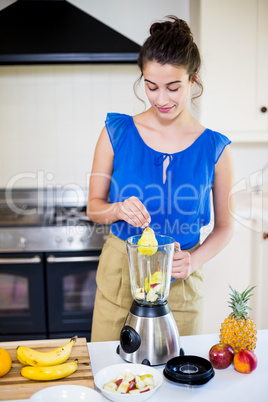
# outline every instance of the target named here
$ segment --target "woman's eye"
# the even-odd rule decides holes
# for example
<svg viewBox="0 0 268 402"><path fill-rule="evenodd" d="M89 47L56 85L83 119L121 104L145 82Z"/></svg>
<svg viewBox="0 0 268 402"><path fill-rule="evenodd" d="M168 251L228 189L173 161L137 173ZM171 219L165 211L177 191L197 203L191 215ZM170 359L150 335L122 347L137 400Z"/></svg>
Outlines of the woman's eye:
<svg viewBox="0 0 268 402"><path fill-rule="evenodd" d="M149 90L152 91L156 91L158 89L156 88L152 88L148 87Z"/></svg>
<svg viewBox="0 0 268 402"><path fill-rule="evenodd" d="M169 91L174 92L178 91L179 87L174 89L169 88Z"/></svg>

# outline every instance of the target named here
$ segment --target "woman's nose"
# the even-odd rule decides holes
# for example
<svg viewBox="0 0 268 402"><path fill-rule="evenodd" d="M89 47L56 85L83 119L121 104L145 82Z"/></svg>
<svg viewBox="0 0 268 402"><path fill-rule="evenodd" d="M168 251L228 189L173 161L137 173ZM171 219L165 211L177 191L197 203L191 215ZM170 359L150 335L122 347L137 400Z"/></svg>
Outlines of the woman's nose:
<svg viewBox="0 0 268 402"><path fill-rule="evenodd" d="M168 104L169 103L169 99L166 93L166 92L162 91L164 92L159 92L159 95L157 101L157 105L161 107L162 107Z"/></svg>

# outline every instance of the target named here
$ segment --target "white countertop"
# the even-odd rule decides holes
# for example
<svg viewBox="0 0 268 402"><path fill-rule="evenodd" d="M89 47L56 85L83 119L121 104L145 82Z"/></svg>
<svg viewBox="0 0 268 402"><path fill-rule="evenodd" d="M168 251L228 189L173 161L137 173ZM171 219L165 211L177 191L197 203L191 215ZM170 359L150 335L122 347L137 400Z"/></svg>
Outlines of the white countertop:
<svg viewBox="0 0 268 402"><path fill-rule="evenodd" d="M165 378L161 387L153 396L151 400L155 402L171 401L181 401L185 402L194 400L200 402L224 402L228 401L233 402L250 402L254 401L259 402L268 402L268 330L258 330L258 338L255 353L258 360L258 365L255 371L250 374L243 374L236 372L232 364L229 368L222 370L215 370L215 376L205 385L198 387L188 387L172 383ZM100 369L113 364L125 363L116 352L116 348L119 342L115 341L113 342L106 342L88 343L88 347L93 373L94 376ZM186 355L196 355L208 359L208 352L211 346L219 342L219 334L213 334L211 335L201 335L180 337L181 345ZM164 366L158 366L157 369L162 373ZM26 402L26 399L15 402ZM104 402L108 400L102 396Z"/></svg>
<svg viewBox="0 0 268 402"><path fill-rule="evenodd" d="M268 330L259 330L257 344L255 352L258 360L258 365L255 371L249 374L242 374L237 372L232 365L228 368L223 370L215 370L215 376L205 385L198 387L188 387L172 383L165 378L161 387L153 396L151 400L155 402L189 401L208 402L224 402L228 401L233 402L250 402L254 401L259 402L268 402ZM123 362L120 356L116 354L116 348L119 342L104 342L100 343L88 343L90 357L94 376L100 369L113 364L118 364ZM208 354L210 347L219 342L219 334L201 335L180 337L181 345L186 355L196 355L208 359ZM164 366L159 365L158 370L162 373ZM103 402L108 400L103 397Z"/></svg>

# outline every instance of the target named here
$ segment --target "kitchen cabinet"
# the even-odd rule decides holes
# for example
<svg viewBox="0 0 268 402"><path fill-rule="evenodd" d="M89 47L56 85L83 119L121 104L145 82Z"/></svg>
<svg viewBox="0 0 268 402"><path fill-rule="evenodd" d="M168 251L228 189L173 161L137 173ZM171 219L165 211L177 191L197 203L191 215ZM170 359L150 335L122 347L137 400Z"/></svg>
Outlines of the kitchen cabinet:
<svg viewBox="0 0 268 402"><path fill-rule="evenodd" d="M268 294L267 290L268 280L268 272L267 268L268 256L268 239L267 235L268 231L268 196L264 195L260 201L262 208L259 209L259 214L255 218L255 223L261 229L253 232L253 245L254 253L252 256L252 269L253 269L256 287L255 298L254 297L252 307L255 315L254 319L258 329L268 328L268 316L267 312L268 300Z"/></svg>
<svg viewBox="0 0 268 402"><path fill-rule="evenodd" d="M221 324L226 317L230 314L231 310L228 305L230 289L229 284L239 292L243 291L249 286L255 286L248 306L253 310L249 311L249 315L253 320L256 325L257 329L264 329L268 327L268 317L267 313L268 297L267 289L268 279L267 260L268 262L268 239L265 234L268 233L268 194L258 193L235 195L235 208L233 212L234 220L234 233L232 238L228 245L218 254L204 265L204 288L205 286L204 304L203 333L214 333L219 332Z"/></svg>
<svg viewBox="0 0 268 402"><path fill-rule="evenodd" d="M204 93L200 101L201 112L200 117L204 125L228 135L232 141L268 141L268 48L267 44L268 32L268 0L228 0L224 1L214 0L200 0L199 44L203 61L203 65L201 77L204 85Z"/></svg>
<svg viewBox="0 0 268 402"><path fill-rule="evenodd" d="M218 333L222 323L227 316L232 312L228 305L230 289L228 285L240 292L244 291L248 285L253 286L252 270L253 234L251 227L254 224L244 216L246 211L237 211L237 216L241 216L241 221L245 220L247 226L238 221L235 221L233 237L227 246L218 254L204 265L203 269L204 277L204 301L203 324L203 333Z"/></svg>

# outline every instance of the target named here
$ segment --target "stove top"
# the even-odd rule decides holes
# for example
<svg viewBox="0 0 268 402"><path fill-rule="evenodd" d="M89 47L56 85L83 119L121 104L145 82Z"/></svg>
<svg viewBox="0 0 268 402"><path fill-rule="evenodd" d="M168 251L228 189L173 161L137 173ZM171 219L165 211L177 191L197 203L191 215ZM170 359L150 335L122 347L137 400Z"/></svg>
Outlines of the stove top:
<svg viewBox="0 0 268 402"><path fill-rule="evenodd" d="M21 190L15 191L7 197L5 191L0 191L0 252L27 251L39 252L44 251L68 251L91 250L101 250L110 230L109 225L103 225L97 224L89 220L86 214L86 200L85 195L68 193L52 192L32 190Z"/></svg>

